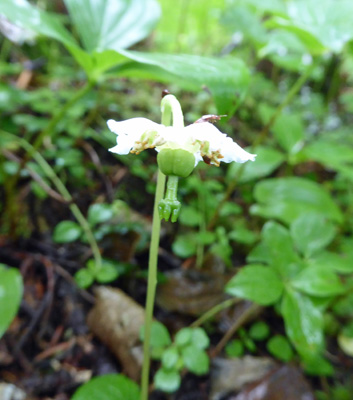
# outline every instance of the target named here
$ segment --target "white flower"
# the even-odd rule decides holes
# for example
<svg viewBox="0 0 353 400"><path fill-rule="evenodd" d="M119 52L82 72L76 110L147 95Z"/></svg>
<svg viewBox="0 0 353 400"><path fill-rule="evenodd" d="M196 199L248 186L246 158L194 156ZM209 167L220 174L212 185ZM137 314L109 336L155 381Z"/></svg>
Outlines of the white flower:
<svg viewBox="0 0 353 400"><path fill-rule="evenodd" d="M112 120L107 121L109 129L117 135L117 145L109 150L112 152L124 155L130 152L137 154L148 148L156 148L156 152L166 148L181 148L193 153L195 160L195 166L203 159L208 163L218 166L221 161L228 163L234 161L238 163L243 163L247 161L254 161L256 156L245 151L230 138L225 134L219 131L215 126L208 122L194 123L184 128L168 127L154 122L145 118L135 118L119 122Z"/></svg>

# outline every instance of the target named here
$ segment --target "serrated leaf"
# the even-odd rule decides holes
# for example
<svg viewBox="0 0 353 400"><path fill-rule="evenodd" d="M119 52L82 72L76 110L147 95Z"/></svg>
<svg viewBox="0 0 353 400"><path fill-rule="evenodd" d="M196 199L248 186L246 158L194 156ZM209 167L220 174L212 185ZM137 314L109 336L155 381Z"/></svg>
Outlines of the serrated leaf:
<svg viewBox="0 0 353 400"><path fill-rule="evenodd" d="M291 235L297 248L304 256L309 257L323 249L334 239L336 232L336 228L334 224L327 220L322 216L315 213L307 213L300 216L292 222L290 229Z"/></svg>
<svg viewBox="0 0 353 400"><path fill-rule="evenodd" d="M226 285L225 292L231 295L250 300L261 305L269 305L274 303L279 300L283 290L283 285L277 273L271 268L260 265L250 265L242 268L239 271Z"/></svg>
<svg viewBox="0 0 353 400"><path fill-rule="evenodd" d="M23 292L23 284L22 277L19 271L14 268L10 268L3 264L0 264L0 338L1 338L16 315L20 304Z"/></svg>
<svg viewBox="0 0 353 400"><path fill-rule="evenodd" d="M137 400L140 396L140 390L137 384L125 376L118 374L109 374L94 378L77 389L71 399L72 400L112 400L110 399L119 400Z"/></svg>
<svg viewBox="0 0 353 400"><path fill-rule="evenodd" d="M326 297L338 295L344 293L344 288L341 282L337 276L333 271L329 269L323 268L319 265L315 266L308 266L299 273L295 278L291 280L291 286L302 292L310 295L322 297Z"/></svg>
<svg viewBox="0 0 353 400"><path fill-rule="evenodd" d="M343 219L341 212L328 193L317 183L304 178L296 177L279 178L267 179L256 184L254 191L254 196L258 203L251 207L251 212L256 215L259 215L266 218L276 218L288 224L292 223L299 216L310 212L319 214L326 218L335 222L341 223Z"/></svg>
<svg viewBox="0 0 353 400"><path fill-rule="evenodd" d="M341 274L349 274L353 272L353 255L348 256L326 251L324 251L319 253L312 256L308 261L311 266L315 266L334 271Z"/></svg>
<svg viewBox="0 0 353 400"><path fill-rule="evenodd" d="M263 262L268 264L275 268L282 277L289 277L297 273L300 269L300 258L294 249L293 242L288 230L283 226L273 221L268 221L264 226L261 233L262 240L259 245L252 250L247 258L247 262Z"/></svg>
<svg viewBox="0 0 353 400"><path fill-rule="evenodd" d="M309 297L296 291L287 290L284 295L281 309L285 324L286 332L288 337L294 345L300 354L309 354L314 355L319 353L323 348L323 317L318 307L316 307Z"/></svg>

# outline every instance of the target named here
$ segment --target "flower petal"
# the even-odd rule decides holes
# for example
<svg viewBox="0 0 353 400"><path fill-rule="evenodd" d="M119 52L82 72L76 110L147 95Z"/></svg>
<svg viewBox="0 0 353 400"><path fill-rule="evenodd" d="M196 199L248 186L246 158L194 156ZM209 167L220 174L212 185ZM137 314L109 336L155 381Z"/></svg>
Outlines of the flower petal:
<svg viewBox="0 0 353 400"><path fill-rule="evenodd" d="M243 163L247 161L255 161L256 155L249 153L243 149L229 137L227 137L222 144L220 151L223 157L219 160L224 162L229 163L233 161L239 163Z"/></svg>
<svg viewBox="0 0 353 400"><path fill-rule="evenodd" d="M164 126L145 118L133 118L128 120L120 121L116 121L111 119L107 121L108 128L114 133L118 135L124 134L127 135L131 135L139 137L146 131L151 130L158 132L162 128L164 128Z"/></svg>

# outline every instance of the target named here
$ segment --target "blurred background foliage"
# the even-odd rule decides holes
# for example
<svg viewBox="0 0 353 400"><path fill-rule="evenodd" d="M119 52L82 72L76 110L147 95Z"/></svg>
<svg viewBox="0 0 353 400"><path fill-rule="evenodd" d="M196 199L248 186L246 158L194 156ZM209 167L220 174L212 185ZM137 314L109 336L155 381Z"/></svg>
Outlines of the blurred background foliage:
<svg viewBox="0 0 353 400"><path fill-rule="evenodd" d="M307 374L320 378L311 382L318 399L352 399L351 374L353 347L352 309L353 237L353 141L352 137L353 87L353 3L345 0L268 0L260 2L253 0L181 0L172 4L167 0L94 1L90 0L40 1L2 0L0 4L0 184L1 239L0 300L0 334L4 333L17 312L23 290L22 308L28 299L24 272L24 289L17 270L25 271L14 248L42 254L64 265L79 287L87 289L94 284L120 286L141 303L136 286L144 284L156 169L154 151L147 151L137 156L114 156L106 151L116 140L106 127L106 119L122 120L142 115L158 122L161 91L167 89L181 100L187 125L206 114L227 114L217 125L221 130L258 155L255 163L223 165L219 168L199 165L192 176L179 182L183 205L179 224L164 226L162 234L160 287L157 313L177 313L195 318L231 298L230 306L240 299L253 302L252 309L227 322L229 335L217 319L204 325L217 355L225 348L226 357L235 358L247 354L271 356L283 362L292 361ZM156 383L157 388L180 387L180 365L163 364L163 352L171 353L171 338L156 358L162 361ZM189 300L199 295L201 305L185 304L182 291ZM20 313L16 329L29 323ZM214 295L209 296L208 280L213 281ZM14 327L7 335L18 339L19 334ZM173 334L184 322L169 327ZM190 365L189 370L197 374L198 366ZM208 368L205 360L201 364L202 373Z"/></svg>

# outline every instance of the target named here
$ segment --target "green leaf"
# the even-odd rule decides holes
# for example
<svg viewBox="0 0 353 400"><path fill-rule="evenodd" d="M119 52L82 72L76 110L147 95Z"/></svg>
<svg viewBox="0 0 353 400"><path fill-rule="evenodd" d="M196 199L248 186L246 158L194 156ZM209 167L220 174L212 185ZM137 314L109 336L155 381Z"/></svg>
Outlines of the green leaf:
<svg viewBox="0 0 353 400"><path fill-rule="evenodd" d="M349 274L353 272L353 256L347 256L338 254L333 252L323 251L313 256L308 261L311 266L315 266L320 267L324 269L329 269L333 271L337 272L341 274Z"/></svg>
<svg viewBox="0 0 353 400"><path fill-rule="evenodd" d="M150 347L153 348L161 348L169 346L171 344L171 340L170 335L167 329L163 324L158 321L153 321L152 324L151 328L151 332ZM140 338L142 342L144 339L144 328L143 326L140 333Z"/></svg>
<svg viewBox="0 0 353 400"><path fill-rule="evenodd" d="M244 352L244 348L243 344L240 340L236 339L228 343L226 347L225 346L225 351L228 357L238 357L242 356Z"/></svg>
<svg viewBox="0 0 353 400"><path fill-rule="evenodd" d="M72 221L63 221L56 225L56 226L54 230L53 237L54 242L59 243L65 243L72 242L76 240L81 236L82 232L82 230L80 226L76 223Z"/></svg>
<svg viewBox="0 0 353 400"><path fill-rule="evenodd" d="M200 349L205 349L209 347L210 341L209 337L208 336L203 328L197 327L199 328L193 328L191 342L192 340L192 344Z"/></svg>
<svg viewBox="0 0 353 400"><path fill-rule="evenodd" d="M305 373L316 376L331 376L335 374L335 370L330 362L324 358L320 354L316 354L312 355L310 354L306 354L301 356L303 363L303 368Z"/></svg>
<svg viewBox="0 0 353 400"><path fill-rule="evenodd" d="M156 24L160 16L160 8L159 3L155 0L64 0L72 21L76 29L86 51L90 53L94 51L101 51L109 49L113 50L117 50L130 47L148 36Z"/></svg>
<svg viewBox="0 0 353 400"><path fill-rule="evenodd" d="M269 336L270 332L270 328L269 327L266 323L262 321L258 321L251 326L248 333L251 338L255 340L260 341L265 339Z"/></svg>
<svg viewBox="0 0 353 400"><path fill-rule="evenodd" d="M1 338L9 326L16 315L22 298L23 290L23 284L22 277L19 271L14 268L10 268L3 264L0 264L0 338Z"/></svg>
<svg viewBox="0 0 353 400"><path fill-rule="evenodd" d="M286 362L290 361L292 359L293 355L293 351L291 346L286 337L285 337L281 335L277 335L272 337L271 337L269 341L267 343L267 348L270 353L275 357L281 361Z"/></svg>
<svg viewBox="0 0 353 400"><path fill-rule="evenodd" d="M98 203L90 206L88 210L88 215L87 217L88 221L91 225L95 225L99 223L105 222L112 218L113 214L112 206L109 204L102 203Z"/></svg>
<svg viewBox="0 0 353 400"><path fill-rule="evenodd" d="M307 354L314 355L319 353L323 348L323 317L321 312L307 296L295 291L287 290L284 296L281 309L285 324L286 332L288 337L294 345L300 354Z"/></svg>
<svg viewBox="0 0 353 400"><path fill-rule="evenodd" d="M299 273L291 282L291 286L295 288L300 291L310 295L321 297L325 297L334 296L340 294L344 292L344 288L341 282L337 276L333 271L329 269L323 268L319 265L315 266L308 266Z"/></svg>
<svg viewBox="0 0 353 400"><path fill-rule="evenodd" d="M281 114L276 120L272 128L275 137L280 146L289 154L293 154L299 151L303 144L304 136L304 129L301 117L301 115L295 114Z"/></svg>
<svg viewBox="0 0 353 400"><path fill-rule="evenodd" d="M190 345L182 349L182 356L184 363L185 367L191 372L197 375L202 375L207 373L209 369L209 357L205 351L193 345Z"/></svg>
<svg viewBox="0 0 353 400"><path fill-rule="evenodd" d="M179 353L176 347L170 347L163 352L162 359L161 358L162 364L164 369L168 369L168 370L176 367L177 364L179 359Z"/></svg>
<svg viewBox="0 0 353 400"><path fill-rule="evenodd" d="M345 44L353 38L353 28L350 17L353 13L353 4L348 0L341 0L338 7L337 2L330 0L324 0L320 1L320 9L318 13L317 0L293 0L287 3L287 18L276 17L265 24L272 28L276 27L288 30L296 34L312 53L322 53L328 50L338 53L341 52Z"/></svg>
<svg viewBox="0 0 353 400"><path fill-rule="evenodd" d="M321 215L329 220L340 223L343 221L342 213L327 192L317 183L304 178L296 177L286 177L269 179L260 182L255 186L254 195L259 204L252 206L251 211L254 215L259 215L265 218L276 218L288 224L291 223L302 214L313 212Z"/></svg>
<svg viewBox="0 0 353 400"><path fill-rule="evenodd" d="M257 154L256 162L243 164L235 163L231 163L228 168L227 173L227 180L231 181L234 179L238 180L241 183L248 182L254 180L258 180L269 175L273 172L284 162L285 158L284 154L270 147L260 146L256 148L251 150L253 153Z"/></svg>
<svg viewBox="0 0 353 400"><path fill-rule="evenodd" d="M93 284L94 280L94 276L90 270L86 268L83 268L78 271L75 274L74 278L76 282L79 287L85 289L89 287Z"/></svg>
<svg viewBox="0 0 353 400"><path fill-rule="evenodd" d="M283 285L276 272L270 268L259 265L250 265L242 268L239 271L227 284L225 290L228 294L253 301L261 305L268 305L273 304L279 300L283 290Z"/></svg>
<svg viewBox="0 0 353 400"><path fill-rule="evenodd" d="M182 55L138 52L134 51L120 50L119 53L136 62L127 63L117 69L119 76L134 77L141 77L147 79L154 79L161 82L173 82L188 90L194 90L198 91L206 87L209 89L213 96L219 113L231 115L239 105L244 98L249 84L250 78L248 69L242 60L235 58L219 58L203 57L192 55Z"/></svg>
<svg viewBox="0 0 353 400"><path fill-rule="evenodd" d="M175 336L175 344L180 347L186 346L187 345L191 343L193 335L193 329L191 328L183 328L177 332Z"/></svg>
<svg viewBox="0 0 353 400"><path fill-rule="evenodd" d="M180 387L181 379L180 374L175 370L167 370L163 368L162 368L157 371L157 372L154 377L154 382L156 389L158 389L168 393L171 393L175 391Z"/></svg>
<svg viewBox="0 0 353 400"><path fill-rule="evenodd" d="M109 374L94 378L77 389L71 399L72 400L88 400L86 399L95 400L137 400L140 396L140 391L137 384L125 376L118 374Z"/></svg>
<svg viewBox="0 0 353 400"><path fill-rule="evenodd" d="M261 233L262 240L259 245L252 250L247 259L248 262L263 262L268 264L275 268L282 277L289 277L297 273L300 268L300 258L294 249L292 240L288 230L281 225L273 221L269 221L264 226Z"/></svg>
<svg viewBox="0 0 353 400"><path fill-rule="evenodd" d="M178 256L184 258L190 257L196 253L197 243L196 241L197 239L196 235L192 233L188 234L182 235L177 236L176 240L173 242L172 247L173 252Z"/></svg>
<svg viewBox="0 0 353 400"><path fill-rule="evenodd" d="M314 213L307 213L300 216L292 222L290 229L291 234L295 244L300 252L305 256L308 257L323 249L334 239L336 232L336 228L334 224L328 221L321 215Z"/></svg>

